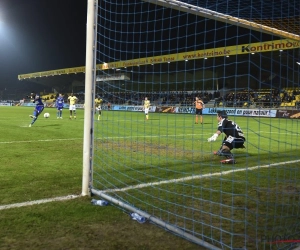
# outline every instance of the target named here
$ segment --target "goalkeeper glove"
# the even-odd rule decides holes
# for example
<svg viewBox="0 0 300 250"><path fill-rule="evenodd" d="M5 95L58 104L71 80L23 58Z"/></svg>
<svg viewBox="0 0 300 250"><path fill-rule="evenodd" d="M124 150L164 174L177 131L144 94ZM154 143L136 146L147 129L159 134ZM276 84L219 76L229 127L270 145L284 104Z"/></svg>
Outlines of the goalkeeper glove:
<svg viewBox="0 0 300 250"><path fill-rule="evenodd" d="M216 141L216 140L218 136L218 135L216 132L212 137L208 138L208 142L215 141Z"/></svg>

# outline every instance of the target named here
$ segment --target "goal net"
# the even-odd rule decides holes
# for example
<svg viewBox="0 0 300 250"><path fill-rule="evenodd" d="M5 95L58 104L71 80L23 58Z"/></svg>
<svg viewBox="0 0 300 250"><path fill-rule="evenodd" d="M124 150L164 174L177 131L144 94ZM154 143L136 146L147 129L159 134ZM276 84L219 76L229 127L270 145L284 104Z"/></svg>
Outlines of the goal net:
<svg viewBox="0 0 300 250"><path fill-rule="evenodd" d="M289 249L296 245L300 235L299 215L300 211L300 163L299 150L300 84L299 79L300 59L299 48L300 2L295 0L283 1L237 0L184 1L160 0L147 1L135 0L101 0L97 6L96 66L97 71L95 97L101 100L101 111L95 109L94 123L93 158L91 172L90 189L92 193L128 212L137 212L149 221L197 244L213 249ZM216 116L219 111L226 112L235 129L241 129L245 139L243 148L235 139L241 134L226 137L225 124ZM196 96L204 103L202 112L196 113ZM222 132L216 139L208 141L217 131Z"/></svg>

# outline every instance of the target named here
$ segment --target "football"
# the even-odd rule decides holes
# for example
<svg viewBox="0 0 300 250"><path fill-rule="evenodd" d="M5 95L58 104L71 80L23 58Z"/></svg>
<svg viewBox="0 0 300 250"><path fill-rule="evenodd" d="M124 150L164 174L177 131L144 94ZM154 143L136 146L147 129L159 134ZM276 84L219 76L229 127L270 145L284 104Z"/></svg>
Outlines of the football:
<svg viewBox="0 0 300 250"><path fill-rule="evenodd" d="M44 113L44 118L49 118L50 116L50 114L48 113Z"/></svg>

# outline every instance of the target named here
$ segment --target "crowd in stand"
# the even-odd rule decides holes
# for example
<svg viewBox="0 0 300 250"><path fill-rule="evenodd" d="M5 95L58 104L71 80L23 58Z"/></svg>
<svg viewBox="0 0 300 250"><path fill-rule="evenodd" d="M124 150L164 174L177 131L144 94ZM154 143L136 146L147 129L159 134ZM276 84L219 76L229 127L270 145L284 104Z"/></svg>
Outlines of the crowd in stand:
<svg viewBox="0 0 300 250"><path fill-rule="evenodd" d="M227 93L224 97L221 97L216 100L215 106L220 106L220 104L224 106L235 107L240 107L244 106L248 107L251 105L253 105L261 107L278 107L280 106L282 101L280 97L280 92L278 89L274 89L258 91L251 90L245 89L245 90L237 92L231 92Z"/></svg>
<svg viewBox="0 0 300 250"><path fill-rule="evenodd" d="M146 96L151 102L157 105L181 105L188 106L193 105L194 101L195 101L195 97L200 97L206 104L210 100L220 97L220 91L209 92L205 91L204 92L198 91L172 91L150 92L137 92L129 91L127 92L112 92L98 93L98 95L106 101L112 103L117 104L140 105Z"/></svg>
<svg viewBox="0 0 300 250"><path fill-rule="evenodd" d="M251 90L246 90L238 92L229 92L223 97L218 98L215 103L215 106L220 106L221 103L224 106L240 107L244 106L248 107L252 105L257 107L268 108L278 108L286 103L290 104L286 106L296 106L296 107L300 106L300 89L289 89L291 90L285 89L280 90L278 89L265 89L257 91Z"/></svg>
<svg viewBox="0 0 300 250"><path fill-rule="evenodd" d="M248 107L252 106L266 108L270 107L275 108L281 107L283 103L289 103L293 106L300 107L300 89L294 88L296 89L266 89L258 90L246 89L238 91L226 91L226 93L222 92L222 96L219 91L171 91L149 92L138 92L134 91L120 92L100 92L96 95L103 99L104 104L110 103L118 105L142 105L143 101L146 97L150 100L153 105L192 106L196 97L201 98L205 104L211 101L215 107L223 106L230 107ZM77 103L84 103L84 93L74 93L80 101ZM63 95L67 101L68 94ZM52 97L56 99L55 93Z"/></svg>
<svg viewBox="0 0 300 250"><path fill-rule="evenodd" d="M234 107L249 107L252 105L256 107L268 108L269 107L277 108L283 105L281 103L295 103L289 106L300 106L300 90L295 89L291 91L286 89L278 90L280 89L263 89L259 90L245 89L238 91L228 91L222 95L219 91L181 91L143 92L145 93L137 92L117 92L113 93L109 92L99 94L102 98L108 102L116 104L141 105L144 98L147 97L151 100L151 103L158 105L169 105L192 106L196 97L201 98L206 103L213 101L215 107L221 106Z"/></svg>

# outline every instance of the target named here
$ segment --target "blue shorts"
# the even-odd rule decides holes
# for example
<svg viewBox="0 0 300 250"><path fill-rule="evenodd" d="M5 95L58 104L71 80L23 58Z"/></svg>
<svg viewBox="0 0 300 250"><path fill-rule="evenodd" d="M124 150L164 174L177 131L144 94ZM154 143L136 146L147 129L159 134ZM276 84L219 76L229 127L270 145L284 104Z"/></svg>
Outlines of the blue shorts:
<svg viewBox="0 0 300 250"><path fill-rule="evenodd" d="M44 105L37 105L35 108L37 115L36 113L37 117L41 112L42 114L42 112L44 109Z"/></svg>

